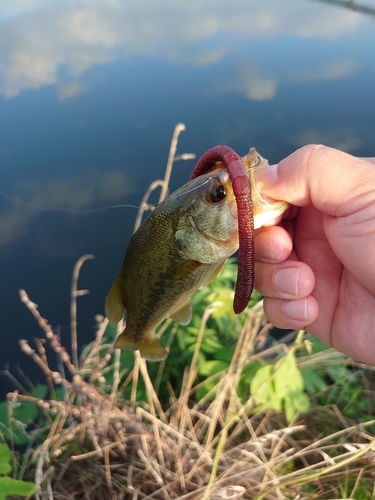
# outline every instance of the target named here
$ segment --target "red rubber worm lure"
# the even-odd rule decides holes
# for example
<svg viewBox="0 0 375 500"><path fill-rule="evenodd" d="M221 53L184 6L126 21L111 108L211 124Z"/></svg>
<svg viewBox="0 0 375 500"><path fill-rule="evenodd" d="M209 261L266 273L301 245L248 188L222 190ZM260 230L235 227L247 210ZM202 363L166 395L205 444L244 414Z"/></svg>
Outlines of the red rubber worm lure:
<svg viewBox="0 0 375 500"><path fill-rule="evenodd" d="M218 145L206 151L198 161L191 175L189 181L203 174L217 162L222 162L228 172L231 182L236 201L238 217L239 249L238 270L233 307L236 314L238 314L244 310L248 303L253 290L254 272L254 232L253 209L251 193L251 184L245 168L238 154L228 146L222 146Z"/></svg>

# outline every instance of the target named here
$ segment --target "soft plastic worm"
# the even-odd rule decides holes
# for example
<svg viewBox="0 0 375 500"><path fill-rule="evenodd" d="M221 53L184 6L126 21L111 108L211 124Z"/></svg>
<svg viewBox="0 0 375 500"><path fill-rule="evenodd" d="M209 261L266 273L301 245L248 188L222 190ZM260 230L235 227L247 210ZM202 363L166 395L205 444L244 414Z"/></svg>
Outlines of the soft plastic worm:
<svg viewBox="0 0 375 500"><path fill-rule="evenodd" d="M198 161L190 177L190 180L203 174L213 166L217 162L222 162L228 172L232 184L237 206L238 219L239 249L238 270L233 307L236 314L238 314L244 310L248 303L253 290L254 272L254 231L253 210L251 194L251 184L245 168L238 154L228 146L222 146L218 145L206 151Z"/></svg>

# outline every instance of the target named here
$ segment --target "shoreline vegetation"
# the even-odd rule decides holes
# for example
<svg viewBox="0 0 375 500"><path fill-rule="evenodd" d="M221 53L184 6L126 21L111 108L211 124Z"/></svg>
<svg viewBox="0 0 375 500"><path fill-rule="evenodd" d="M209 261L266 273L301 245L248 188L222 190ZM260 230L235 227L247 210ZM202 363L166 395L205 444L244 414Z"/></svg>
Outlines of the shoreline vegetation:
<svg viewBox="0 0 375 500"><path fill-rule="evenodd" d="M33 348L24 340L20 341L21 349L37 363L45 375L46 382L27 393L18 390L8 394L6 402L0 403L0 436L12 452L5 458L12 463L3 472L0 452L0 479L34 482L28 493L18 491L22 498L48 499L161 499L206 500L233 499L271 500L290 499L375 499L374 473L375 467L375 381L374 368L361 364L322 344L303 331L295 332L277 342L272 339L272 330L264 315L261 297L255 293L247 309L237 317L232 311L233 288L236 272L235 262L231 258L216 279L193 297L194 316L190 325L182 327L167 319L158 330L170 355L162 363L147 363L135 352L113 350L113 341L123 328L122 323L115 329L100 315L96 316L96 339L78 354L77 331L77 298L89 292L77 289L80 267L93 255L85 255L78 260L73 273L71 297L71 357L27 293L21 289L20 297L37 321L44 335ZM193 155L176 156L178 136L186 127L179 123L174 131L165 178L152 183L142 200L135 227L139 226L145 212L153 208L148 199L155 189L161 187L159 202L166 196L173 163L176 159L188 159ZM47 359L56 354L59 360L58 372L51 369ZM5 498L21 498L11 491L4 490Z"/></svg>

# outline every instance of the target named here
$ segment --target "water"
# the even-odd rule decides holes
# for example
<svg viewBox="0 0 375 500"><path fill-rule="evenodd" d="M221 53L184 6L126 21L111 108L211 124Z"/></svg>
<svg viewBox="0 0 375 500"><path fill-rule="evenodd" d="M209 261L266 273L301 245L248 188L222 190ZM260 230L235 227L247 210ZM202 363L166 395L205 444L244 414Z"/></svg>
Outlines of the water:
<svg viewBox="0 0 375 500"><path fill-rule="evenodd" d="M192 152L198 156L215 144L227 144L243 155L252 146L274 163L306 143L321 142L356 155L374 156L375 122L375 0L354 4L366 13L346 8L344 2L316 2L311 0L195 1L177 3L170 0L143 3L65 0L25 2L16 0L0 4L0 189L8 195L47 209L89 210L116 204L138 204L151 181L163 177L174 125L183 121L188 129L180 135L178 153ZM40 374L18 348L18 340L42 336L39 327L19 299L18 290L23 287L50 323L60 331L64 343L69 346L69 316L71 277L75 261L86 252L96 255L83 266L78 287L90 289L90 294L78 299L79 344L93 340L95 314L102 313L105 294L120 268L125 248L133 230L136 209L124 208L84 214L37 210L0 195L0 370L7 367L19 378L18 365L35 380ZM176 162L170 183L173 190L187 180L195 162ZM13 387L5 377L0 377L0 394Z"/></svg>

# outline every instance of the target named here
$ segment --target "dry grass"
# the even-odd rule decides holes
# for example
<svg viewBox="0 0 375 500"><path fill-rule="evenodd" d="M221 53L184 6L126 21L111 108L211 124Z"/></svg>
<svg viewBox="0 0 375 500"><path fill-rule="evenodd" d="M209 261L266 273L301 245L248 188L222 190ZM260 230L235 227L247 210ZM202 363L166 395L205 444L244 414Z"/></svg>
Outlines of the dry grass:
<svg viewBox="0 0 375 500"><path fill-rule="evenodd" d="M195 363L199 347L198 341L192 364L187 368L180 394L176 396L171 388L170 403L166 409L158 398L148 374L146 362L137 355L134 368L128 380L137 384L142 377L147 389L147 402L124 401L118 388L121 377L117 359L112 352L112 345L103 344L102 339L108 321L102 318L96 340L87 351L77 371L65 350L31 301L23 292L23 299L43 328L53 350L61 355L70 376L64 377L50 369L42 353L32 350L26 342L21 343L23 350L41 366L54 385L66 387L65 401L47 400L36 401L51 420L47 437L33 452L32 459L35 463L35 480L41 490L35 498L140 499L209 499L232 498L271 499L294 498L342 498L338 488L348 468L352 477L370 481L375 458L373 437L366 432L366 427L355 424L342 416L336 407L313 409L308 416L298 418L288 426L282 416L270 413L254 414L256 405L252 397L244 403L237 397L237 389L244 365L252 354L252 345L264 318L260 305L250 309L229 369L217 378L213 400L194 402L196 367ZM101 390L103 374L108 369L118 373L117 381L109 394ZM312 497L304 493L301 485L312 483L316 491ZM202 320L202 332L213 308L209 306ZM20 399L33 399L18 395Z"/></svg>
<svg viewBox="0 0 375 500"><path fill-rule="evenodd" d="M125 376L121 371L119 352L103 340L108 320L99 316L97 337L78 360L76 343L76 297L86 292L77 290L78 272L74 272L72 289L73 362L48 323L40 314L37 307L22 290L21 298L44 331L45 340L60 357L66 372L54 372L49 366L43 342L39 342L35 351L23 340L20 347L44 370L50 391L50 399L36 401L49 423L44 430L47 438L28 454L34 480L39 488L36 499L161 499L269 499L324 499L355 498L358 484L374 484L375 440L366 430L366 425L360 425L345 418L336 406L313 408L307 416L298 416L288 425L283 416L269 412L257 413L255 400L240 401L237 391L244 367L251 358L271 355L270 351L255 355L253 349L256 337L265 334L267 327L260 303L250 309L228 370L213 377L214 387L209 395L197 402L195 398L198 353L207 321L216 305L209 305L202 318L200 332L191 365L185 368L183 383L180 389L169 387L170 399L168 404L159 400L156 390L148 374L146 362L136 353L134 368ZM143 380L147 393L146 401L136 401L137 386ZM133 384L131 401L124 401L120 385ZM9 397L10 411L17 400L34 400L13 392ZM56 387L64 387L64 399L58 402L53 396ZM106 389L104 374L113 372L113 385ZM342 496L342 483L347 485L347 496ZM78 269L89 256L85 256L76 264ZM326 354L319 353L315 358L316 362ZM143 208L149 208L146 198L142 203ZM164 368L161 363L159 378Z"/></svg>

